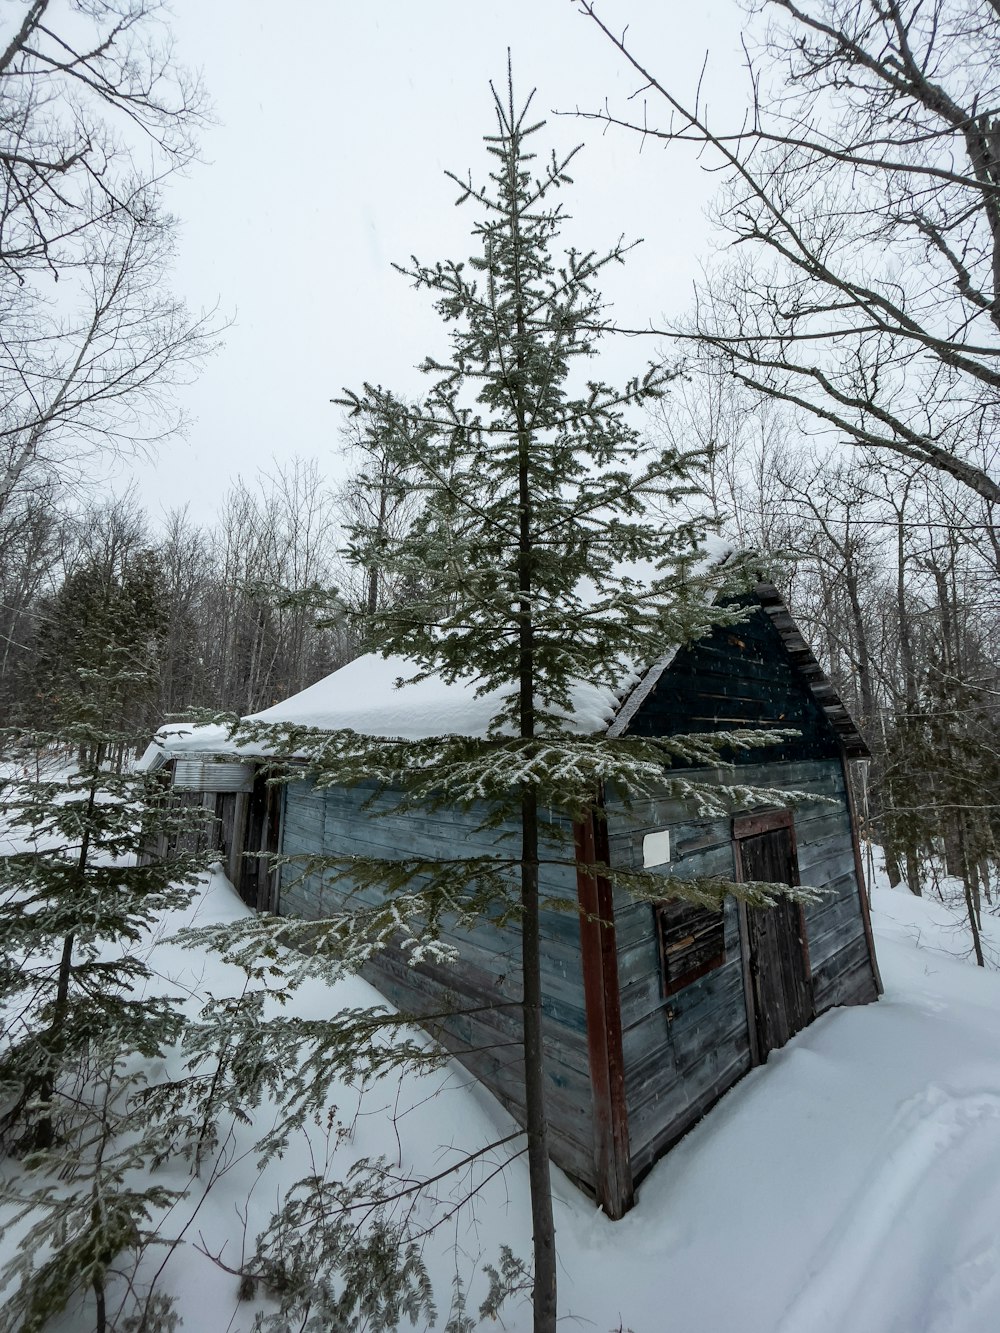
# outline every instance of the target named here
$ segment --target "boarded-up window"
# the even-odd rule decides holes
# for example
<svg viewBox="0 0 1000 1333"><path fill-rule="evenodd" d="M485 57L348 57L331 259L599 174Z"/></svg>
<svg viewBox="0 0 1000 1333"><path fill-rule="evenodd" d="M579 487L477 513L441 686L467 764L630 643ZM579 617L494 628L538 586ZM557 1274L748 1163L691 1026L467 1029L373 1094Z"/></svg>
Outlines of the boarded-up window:
<svg viewBox="0 0 1000 1333"><path fill-rule="evenodd" d="M723 910L713 910L683 902L670 902L657 905L655 910L663 974L664 995L672 995L725 962L725 927Z"/></svg>

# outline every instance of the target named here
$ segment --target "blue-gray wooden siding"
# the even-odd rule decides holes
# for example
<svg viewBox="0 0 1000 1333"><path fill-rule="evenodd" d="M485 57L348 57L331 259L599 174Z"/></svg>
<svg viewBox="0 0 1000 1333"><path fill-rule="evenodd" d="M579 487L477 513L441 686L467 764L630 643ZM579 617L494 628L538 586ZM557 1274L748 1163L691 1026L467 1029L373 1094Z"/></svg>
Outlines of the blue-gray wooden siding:
<svg viewBox="0 0 1000 1333"><path fill-rule="evenodd" d="M458 950L458 962L409 966L400 950L389 950L367 968L365 975L398 1009L423 1015L453 1008L479 1011L455 1015L430 1026L445 1046L524 1123L521 1011L520 931L482 921L472 935L451 929L443 937ZM495 854L503 849L495 830L477 830L475 815L461 811L393 811L392 797L384 796L364 810L370 789L316 788L310 781L291 783L286 790L282 853L302 857L319 852L385 857ZM592 1105L580 948L579 919L576 911L542 910L541 917L546 1088L554 1160L578 1180L595 1185ZM317 873L306 877L293 865L281 869L279 912L312 920L336 911L343 899L344 885L332 885ZM542 898L575 900L577 889L574 867L545 864L540 873ZM573 860L572 839L567 846L549 848L555 856ZM520 834L508 833L510 851L517 855Z"/></svg>
<svg viewBox="0 0 1000 1333"><path fill-rule="evenodd" d="M809 801L795 812L801 880L831 891L819 905L807 909L807 931L817 1013L836 1003L864 1002L876 997L858 894L838 738L767 615L758 610L748 621L681 650L629 724L632 735L664 735L737 726L796 728L802 734L766 751L733 754L743 782L833 797L833 806ZM640 1173L751 1065L735 903L726 905L726 965L665 1000L652 908L619 895L615 901L629 1131L634 1172ZM509 1004L520 996L519 933L483 923L474 934L454 937L460 959L455 965L410 967L393 951L372 966L368 976L399 1008L423 1013L450 1005L487 1008L442 1023L441 1040L523 1121L519 1010ZM555 1161L584 1182L594 1182L593 1124L578 921L576 913L547 911L542 917L548 1099ZM283 851L291 855L320 851L398 856L414 853L436 856L496 850L496 834L476 831L474 817L459 811L375 813L361 808L368 792L316 789L302 781L287 788ZM653 828L671 827L675 859L670 874L735 874L729 820L698 820L677 803L655 801L629 815L612 805L608 813L612 864L641 865L642 836ZM340 895L317 875L302 881L287 867L282 871L280 910L309 918L335 910ZM574 899L577 886L572 868L548 866L542 872L542 894Z"/></svg>
<svg viewBox="0 0 1000 1333"><path fill-rule="evenodd" d="M628 1116L633 1172L640 1173L751 1066L736 903L726 903L724 966L665 998L652 907L617 894L615 905ZM794 808L801 883L828 890L820 902L804 909L817 1015L834 1004L866 1002L876 997L860 906L842 764L839 759L739 765L738 780L756 785L792 789L833 800L834 805L811 800ZM642 838L650 831L670 827L673 860L661 869L664 876L735 875L730 819L693 819L678 801L646 801L629 812L609 807L610 854L613 866L642 867ZM686 770L686 779L726 782L727 773Z"/></svg>

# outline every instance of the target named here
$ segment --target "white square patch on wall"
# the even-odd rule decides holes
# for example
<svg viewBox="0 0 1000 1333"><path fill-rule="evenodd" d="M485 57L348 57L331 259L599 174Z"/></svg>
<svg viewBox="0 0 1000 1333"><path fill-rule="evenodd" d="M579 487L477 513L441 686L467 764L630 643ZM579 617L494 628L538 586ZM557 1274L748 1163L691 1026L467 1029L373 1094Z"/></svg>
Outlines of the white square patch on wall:
<svg viewBox="0 0 1000 1333"><path fill-rule="evenodd" d="M671 859L669 830L660 830L643 836L643 868L651 868L668 863Z"/></svg>

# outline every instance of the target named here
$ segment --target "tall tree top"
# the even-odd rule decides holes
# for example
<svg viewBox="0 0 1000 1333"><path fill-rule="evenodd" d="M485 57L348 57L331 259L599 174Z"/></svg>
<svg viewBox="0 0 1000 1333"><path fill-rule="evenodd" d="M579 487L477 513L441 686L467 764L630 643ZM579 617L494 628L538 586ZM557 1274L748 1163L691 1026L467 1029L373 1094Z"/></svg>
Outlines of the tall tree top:
<svg viewBox="0 0 1000 1333"><path fill-rule="evenodd" d="M496 129L485 140L492 167L485 184L449 173L478 215L471 231L478 247L470 260L399 266L417 288L431 291L450 336L450 359L423 361L432 385L421 403L410 405L372 383L342 399L380 444L406 464L422 504L410 531L391 541L355 528L351 556L362 565L377 560L413 592L404 604L373 615L367 627L373 644L415 661L418 675L473 678L483 693L517 681L519 689L504 694L493 724L525 737L565 728L574 682L614 679L628 660L649 660L663 643L683 641L711 624L701 579L692 573L703 526L662 517L676 501L697 488L695 458L643 440L633 410L661 394L677 372L669 366L651 365L621 388L582 374L582 359L596 356L606 314L596 282L605 266L623 261L631 247L622 240L606 251L558 249L569 167L579 150L543 155L533 149L544 122L531 119L531 97L517 104L510 76L504 96L493 90Z"/></svg>

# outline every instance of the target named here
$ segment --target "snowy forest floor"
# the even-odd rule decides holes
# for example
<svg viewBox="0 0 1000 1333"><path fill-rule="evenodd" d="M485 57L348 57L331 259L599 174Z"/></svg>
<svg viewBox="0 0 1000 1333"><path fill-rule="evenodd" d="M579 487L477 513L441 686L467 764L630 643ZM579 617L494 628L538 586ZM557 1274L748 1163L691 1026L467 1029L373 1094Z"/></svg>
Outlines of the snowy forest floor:
<svg viewBox="0 0 1000 1333"><path fill-rule="evenodd" d="M959 907L889 889L881 875L874 896L874 922L885 995L877 1005L829 1012L741 1082L642 1183L637 1207L620 1223L610 1223L559 1171L553 1171L563 1322L566 1329L672 1333L994 1333L1000 1316L1000 972L1000 916L983 918L991 970L974 967ZM191 1182L187 1162L158 1172L169 1186L190 1185L185 1202L163 1218L159 1234L181 1244L146 1254L139 1279L161 1268L159 1287L174 1298L186 1333L248 1333L268 1302L239 1300L238 1280L210 1257L237 1271L288 1185L319 1166L345 1171L353 1160L384 1154L407 1180L431 1176L511 1130L505 1114L459 1067L394 1078L363 1090L342 1085L333 1100L351 1133L337 1145L320 1122L260 1173L252 1145L269 1112L218 1127L221 1150L214 1170ZM448 1177L419 1208L427 1223L443 1218L476 1180L488 1178L477 1196L421 1241L444 1327L457 1273L474 1315L486 1288L480 1266L495 1261L502 1243L526 1260L531 1255L527 1171L523 1157L493 1175L504 1150L495 1150L481 1163ZM240 990L243 975L209 955L180 950L169 938L182 924L235 921L247 911L221 872L207 877L189 910L164 920L148 954L166 992L197 997ZM296 1013L319 1017L335 1007L376 1003L376 993L358 979L331 988L311 981L296 999ZM57 1333L93 1328L89 1309L79 1304L49 1325ZM515 1299L503 1309L503 1326L514 1333L530 1328L530 1305ZM19 1237L0 1217L0 1268Z"/></svg>

